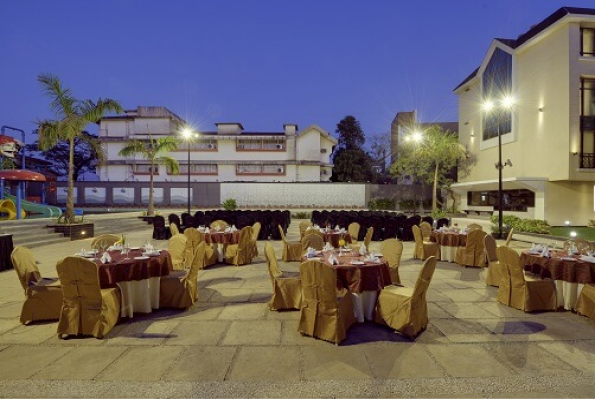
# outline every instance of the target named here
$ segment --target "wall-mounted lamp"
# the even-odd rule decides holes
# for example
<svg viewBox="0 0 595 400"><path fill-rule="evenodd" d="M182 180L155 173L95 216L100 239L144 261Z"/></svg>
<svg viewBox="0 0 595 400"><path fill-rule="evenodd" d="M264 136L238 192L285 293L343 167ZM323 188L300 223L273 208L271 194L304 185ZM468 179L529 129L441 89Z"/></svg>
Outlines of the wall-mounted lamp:
<svg viewBox="0 0 595 400"><path fill-rule="evenodd" d="M98 189L96 188L92 188L92 192L95 193L99 192L98 191Z"/></svg>
<svg viewBox="0 0 595 400"><path fill-rule="evenodd" d="M543 107L539 107L538 110L539 112L543 112Z"/></svg>
<svg viewBox="0 0 595 400"><path fill-rule="evenodd" d="M579 155L578 154L578 152L573 152L572 154L575 156Z"/></svg>
<svg viewBox="0 0 595 400"><path fill-rule="evenodd" d="M504 166L508 166L512 167L513 165L510 159L506 159L508 160L504 163Z"/></svg>
<svg viewBox="0 0 595 400"><path fill-rule="evenodd" d="M120 190L122 193L126 193L126 189L125 188L121 188Z"/></svg>
<svg viewBox="0 0 595 400"><path fill-rule="evenodd" d="M570 225L570 221L568 220L566 220L565 223L566 226L569 226Z"/></svg>
<svg viewBox="0 0 595 400"><path fill-rule="evenodd" d="M68 191L68 189L64 187L63 189L62 187L62 191L65 193L69 192Z"/></svg>
<svg viewBox="0 0 595 400"><path fill-rule="evenodd" d="M469 123L469 121L467 121L463 124L466 125L470 124Z"/></svg>
<svg viewBox="0 0 595 400"><path fill-rule="evenodd" d="M570 234L571 237L574 238L578 235L577 234L575 231L571 231Z"/></svg>

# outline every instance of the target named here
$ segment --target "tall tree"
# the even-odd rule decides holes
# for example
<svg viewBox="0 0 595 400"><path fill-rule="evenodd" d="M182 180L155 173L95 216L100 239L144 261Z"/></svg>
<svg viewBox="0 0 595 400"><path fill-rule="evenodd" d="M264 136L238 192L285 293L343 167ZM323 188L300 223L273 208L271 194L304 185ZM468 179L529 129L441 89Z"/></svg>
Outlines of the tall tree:
<svg viewBox="0 0 595 400"><path fill-rule="evenodd" d="M370 146L371 152L370 156L373 164L376 169L376 183L385 183L390 181L390 175L387 170L387 162L390 156L390 133L386 134L379 134L375 135L370 138Z"/></svg>
<svg viewBox="0 0 595 400"><path fill-rule="evenodd" d="M425 130L418 140L405 140L399 146L399 156L396 162L390 168L392 174L397 175L406 174L411 175L424 182L433 185L432 204L432 210L438 210L437 192L439 188L449 188L456 178L452 173L453 167L458 167L459 175L467 172L471 159L465 147L459 143L457 135L451 132L445 132L436 124Z"/></svg>
<svg viewBox="0 0 595 400"><path fill-rule="evenodd" d="M128 157L132 156L139 155L144 159L149 161L150 169L150 179L149 198L147 216L154 216L154 202L153 198L154 178L154 167L161 164L164 165L175 174L179 174L179 164L177 160L169 156L161 156L162 153L176 150L179 144L179 140L171 136L163 137L155 139L149 136L148 140L139 140L135 139L127 142L119 152L120 156Z"/></svg>
<svg viewBox="0 0 595 400"><path fill-rule="evenodd" d="M48 150L61 141L67 142L69 150L68 173L68 184L66 210L64 217L65 223L74 223L74 205L73 196L74 186L73 181L75 139L81 137L86 126L91 123L97 123L108 112L123 112L120 102L110 99L100 99L96 102L76 99L69 88L63 88L59 78L51 74L42 74L37 77L44 92L50 99L50 110L57 116L56 120L37 120L39 144L40 150ZM98 147L100 159L103 159L103 151Z"/></svg>
<svg viewBox="0 0 595 400"><path fill-rule="evenodd" d="M333 158L333 174L330 181L339 182L359 182L372 181L374 177L372 166L371 158L362 148L365 142L365 136L358 121L352 116L347 116L337 124L337 128L335 132L339 134L338 143L334 151Z"/></svg>

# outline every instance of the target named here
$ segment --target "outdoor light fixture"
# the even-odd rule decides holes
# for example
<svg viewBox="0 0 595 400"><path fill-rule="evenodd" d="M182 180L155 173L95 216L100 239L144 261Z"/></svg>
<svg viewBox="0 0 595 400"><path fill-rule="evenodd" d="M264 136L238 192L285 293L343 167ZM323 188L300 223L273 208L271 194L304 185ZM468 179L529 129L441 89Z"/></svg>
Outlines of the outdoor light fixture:
<svg viewBox="0 0 595 400"><path fill-rule="evenodd" d="M578 235L577 234L575 231L571 231L570 234L571 237L574 238Z"/></svg>
<svg viewBox="0 0 595 400"><path fill-rule="evenodd" d="M566 220L565 223L566 226L569 226L570 225L570 221L568 220Z"/></svg>
<svg viewBox="0 0 595 400"><path fill-rule="evenodd" d="M191 211L191 179L190 166L191 168L190 161L190 144L192 140L198 136L197 134L193 132L191 128L187 127L180 132L186 142L187 146L187 212L190 213Z"/></svg>

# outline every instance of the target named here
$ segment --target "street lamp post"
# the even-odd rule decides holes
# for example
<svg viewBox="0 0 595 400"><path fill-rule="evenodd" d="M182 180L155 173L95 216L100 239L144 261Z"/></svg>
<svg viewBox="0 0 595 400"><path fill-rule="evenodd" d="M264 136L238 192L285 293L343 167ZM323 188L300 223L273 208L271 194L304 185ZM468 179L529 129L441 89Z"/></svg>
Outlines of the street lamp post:
<svg viewBox="0 0 595 400"><path fill-rule="evenodd" d="M190 166L191 168L190 161L190 146L192 139L197 136L191 129L186 128L182 131L182 135L186 141L187 147L187 211L190 215L191 209L191 177Z"/></svg>

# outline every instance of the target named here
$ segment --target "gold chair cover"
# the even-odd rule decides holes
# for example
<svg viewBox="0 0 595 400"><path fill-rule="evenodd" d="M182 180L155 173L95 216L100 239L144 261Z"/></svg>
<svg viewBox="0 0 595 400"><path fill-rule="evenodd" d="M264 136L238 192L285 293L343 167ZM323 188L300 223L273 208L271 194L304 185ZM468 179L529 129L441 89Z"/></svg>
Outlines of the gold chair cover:
<svg viewBox="0 0 595 400"><path fill-rule="evenodd" d="M388 263L391 280L393 284L399 284L401 283L398 271L403 250L403 243L396 239L387 239L381 242L380 251Z"/></svg>
<svg viewBox="0 0 595 400"><path fill-rule="evenodd" d="M474 223L470 224L469 224L467 228L468 232L470 232L476 230L481 230L483 229L481 225Z"/></svg>
<svg viewBox="0 0 595 400"><path fill-rule="evenodd" d="M487 233L480 229L475 229L468 232L466 246L462 247L463 246L458 247L455 256L455 262L460 265L467 267L467 266L476 267L485 267L484 238Z"/></svg>
<svg viewBox="0 0 595 400"><path fill-rule="evenodd" d="M204 255L206 244L204 241L197 245L192 256L191 268L186 271L182 271L161 277L160 282L160 297L159 304L160 308L172 308L187 309L195 303L198 299L198 286L197 279L198 271L204 267Z"/></svg>
<svg viewBox="0 0 595 400"><path fill-rule="evenodd" d="M28 248L22 246L18 246L11 252L11 257L12 263L24 290L25 297L20 316L20 323L25 324L39 320L57 320L60 316L60 311L62 304L62 289L57 279L42 278L32 253Z"/></svg>
<svg viewBox="0 0 595 400"><path fill-rule="evenodd" d="M225 221L223 220L216 220L212 222L210 226L211 228L217 230L218 227L220 231L222 231L230 225Z"/></svg>
<svg viewBox="0 0 595 400"><path fill-rule="evenodd" d="M288 242L286 238L282 227L279 224L278 227L283 243L282 260L286 262L293 261L301 261L302 250L302 246L301 242L293 241L295 242Z"/></svg>
<svg viewBox="0 0 595 400"><path fill-rule="evenodd" d="M503 262L499 261L500 267L500 281L498 293L497 297L497 301L502 304L509 306L511 305L511 277L510 272L506 265L505 266ZM496 253L500 261L501 248L505 248L505 246L501 246L496 249Z"/></svg>
<svg viewBox="0 0 595 400"><path fill-rule="evenodd" d="M172 222L171 224L170 222L170 232L172 236L176 234L179 234L180 232L177 225L176 224Z"/></svg>
<svg viewBox="0 0 595 400"><path fill-rule="evenodd" d="M493 236L486 234L484 238L484 244L486 259L488 266L486 277L486 285L490 286L499 287L502 278L501 267L500 263L499 263L496 251L496 242Z"/></svg>
<svg viewBox="0 0 595 400"><path fill-rule="evenodd" d="M595 322L595 286L592 284L585 284L577 300L576 307L576 312L589 318Z"/></svg>
<svg viewBox="0 0 595 400"><path fill-rule="evenodd" d="M274 249L270 243L266 243L264 249L273 290L272 296L269 302L269 309L273 311L277 310L294 309L299 310L301 306L301 281L299 275L293 277L291 273L282 272L279 268Z"/></svg>
<svg viewBox="0 0 595 400"><path fill-rule="evenodd" d="M324 246L324 241L323 237L315 233L310 233L312 234L307 234L301 239L302 253L302 254L305 253L308 248L311 247L317 250L321 250Z"/></svg>
<svg viewBox="0 0 595 400"><path fill-rule="evenodd" d="M537 278L526 276L520 261L519 254L514 250L504 246L500 246L497 250L498 259L503 267L508 269L510 276L510 306L517 309L527 312L542 310L554 310L557 308L556 297L556 288L553 280L544 280Z"/></svg>
<svg viewBox="0 0 595 400"><path fill-rule="evenodd" d="M103 234L94 238L91 243L91 247L94 249L107 248L113 245L117 242L121 240L121 236L114 234Z"/></svg>
<svg viewBox="0 0 595 400"><path fill-rule="evenodd" d="M255 222L252 226L251 246L252 248L252 256L253 258L258 256L259 255L257 243L262 224L259 222Z"/></svg>
<svg viewBox="0 0 595 400"><path fill-rule="evenodd" d="M410 288L399 286L388 286L382 289L378 298L375 320L380 323L385 323L392 328L413 339L423 330L427 327L428 322L426 294L436 266L436 258L432 256L426 259L414 287Z"/></svg>
<svg viewBox="0 0 595 400"><path fill-rule="evenodd" d="M57 332L60 338L70 335L91 335L100 339L110 332L118 321L120 315L121 295L119 288L100 289L98 269L94 262L81 257L69 256L58 262L56 267L63 290L63 303Z"/></svg>
<svg viewBox="0 0 595 400"><path fill-rule="evenodd" d="M252 226L245 226L240 231L239 240L237 244L226 244L224 251L224 258L226 263L238 266L247 264L252 262L252 243L251 245L252 230Z"/></svg>
<svg viewBox="0 0 595 400"><path fill-rule="evenodd" d="M333 268L319 261L312 260L300 264L300 274L302 286L302 299L299 325L298 329L301 334L332 342L338 344L345 339L348 328L355 323L355 319L351 294L347 289L337 290L337 273Z"/></svg>
<svg viewBox="0 0 595 400"><path fill-rule="evenodd" d="M355 222L353 222L349 224L348 228L348 232L351 238L351 244L356 245L358 244L358 239L359 232L361 227L359 223Z"/></svg>
<svg viewBox="0 0 595 400"><path fill-rule="evenodd" d="M215 244L210 244L206 242L204 234L197 230L198 234L198 242L205 242L204 266L205 267L218 263L218 254L217 249Z"/></svg>
<svg viewBox="0 0 595 400"><path fill-rule="evenodd" d="M422 221L419 226L420 228L423 241L429 242L432 231L432 226L426 221Z"/></svg>
<svg viewBox="0 0 595 400"><path fill-rule="evenodd" d="M433 256L439 259L440 251L439 244L434 242L428 242L423 240L420 227L416 225L413 225L412 228L415 244L413 258L424 260L429 257Z"/></svg>
<svg viewBox="0 0 595 400"><path fill-rule="evenodd" d="M366 234L364 238L364 244L366 248L366 251L369 252L370 250L370 245L373 235L374 229L373 227L369 227L366 232Z"/></svg>
<svg viewBox="0 0 595 400"><path fill-rule="evenodd" d="M508 234L504 245L507 247L508 247L512 239L514 231L514 228L511 228Z"/></svg>
<svg viewBox="0 0 595 400"><path fill-rule="evenodd" d="M299 227L300 237L301 239L306 233L306 229L309 227L313 227L313 223L310 221L302 221L299 223Z"/></svg>
<svg viewBox="0 0 595 400"><path fill-rule="evenodd" d="M186 261L186 255L187 237L183 234L178 234L171 237L168 241L168 251L171 257L173 269L176 270L185 270L187 263L189 267L190 260Z"/></svg>

